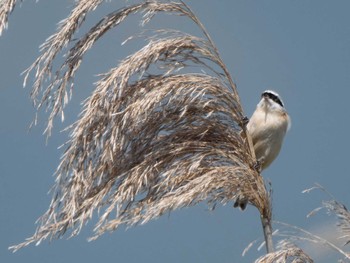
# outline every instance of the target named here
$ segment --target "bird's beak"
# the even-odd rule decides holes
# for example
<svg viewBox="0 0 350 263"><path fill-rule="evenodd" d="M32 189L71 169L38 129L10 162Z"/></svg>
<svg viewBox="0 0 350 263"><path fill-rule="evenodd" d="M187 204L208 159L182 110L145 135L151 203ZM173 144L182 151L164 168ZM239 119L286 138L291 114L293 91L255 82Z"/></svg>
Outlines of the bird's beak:
<svg viewBox="0 0 350 263"><path fill-rule="evenodd" d="M269 99L268 94L267 96L266 94L261 97L264 99L268 104L269 102L268 97Z"/></svg>

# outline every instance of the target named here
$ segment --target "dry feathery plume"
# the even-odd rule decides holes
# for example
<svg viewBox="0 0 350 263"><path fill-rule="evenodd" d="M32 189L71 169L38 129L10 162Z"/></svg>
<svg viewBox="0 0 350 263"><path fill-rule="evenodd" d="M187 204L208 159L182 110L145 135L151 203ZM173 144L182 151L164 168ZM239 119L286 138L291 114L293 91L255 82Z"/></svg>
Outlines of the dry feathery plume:
<svg viewBox="0 0 350 263"><path fill-rule="evenodd" d="M330 215L333 214L338 218L337 227L339 228L339 232L342 235L338 238L346 241L344 245L348 245L350 242L350 213L345 205L337 201L335 197L320 184L316 183L312 188L304 190L303 193L309 193L314 190L320 190L327 194L330 200L326 201L322 201L322 206L315 209L308 214L307 217L313 216L322 209L326 209ZM324 244L338 252L343 255L346 259L350 260L350 254L342 249L338 246L326 240L322 243L320 242L318 243Z"/></svg>
<svg viewBox="0 0 350 263"><path fill-rule="evenodd" d="M311 244L325 248L332 249L344 257L345 258L338 261L341 262L348 262L350 259L350 254L327 238L325 238L310 232L302 228L285 223L276 221L273 222L276 224L285 227L285 229L276 231L274 235L284 238L279 241L276 252L268 254L258 259L256 262L313 262L302 250L295 245L296 243ZM316 183L314 186L303 191L303 193L309 193L315 190L320 190L324 192L332 199L328 201L322 201L322 206L315 209L308 214L307 217L313 216L321 210L326 208L329 214L335 214L339 220L337 226L339 227L342 234L339 238L342 239L346 239L345 245L349 243L350 218L350 214L345 205L342 204L335 200L334 196L319 184Z"/></svg>
<svg viewBox="0 0 350 263"><path fill-rule="evenodd" d="M285 238L280 242L291 243L305 242L324 247L331 249L337 252L343 256L348 260L350 259L350 254L345 251L335 244L329 240L320 236L310 232L302 228L285 223L276 221L273 222L287 228L287 230L278 232L278 236Z"/></svg>
<svg viewBox="0 0 350 263"><path fill-rule="evenodd" d="M350 242L350 213L346 206L343 204L337 201L335 197L322 186L316 182L315 186L309 189L304 190L303 193L309 193L314 190L320 190L327 194L330 199L330 200L326 201L322 201L322 206L317 208L310 212L307 216L308 217L312 216L318 212L323 209L327 209L327 210L329 214L333 214L338 218L338 222L337 225L342 235L339 239L345 239L345 245L349 244Z"/></svg>
<svg viewBox="0 0 350 263"><path fill-rule="evenodd" d="M314 262L304 251L293 244L287 241L283 240L284 241L279 242L277 246L277 251L265 255L256 260L255 263L312 263Z"/></svg>
<svg viewBox="0 0 350 263"><path fill-rule="evenodd" d="M45 132L49 137L53 124L53 120L56 115L61 114L63 122L64 119L63 108L68 102L71 95L67 87L73 88L73 78L75 71L79 66L81 61L80 60L75 69L67 58L62 66L56 73L53 80L51 80L52 70L52 65L58 53L68 45L71 41L73 36L84 21L87 14L95 9L101 4L102 0L79 0L68 17L60 22L58 27L58 31L47 39L40 47L41 54L31 66L25 71L24 86L25 86L30 73L35 70L35 80L31 94L31 97L35 106L39 109L44 105L51 111ZM59 76L67 67L71 73L71 74L64 79ZM49 80L49 85L43 92L43 87L45 80ZM41 99L37 98L41 95Z"/></svg>
<svg viewBox="0 0 350 263"><path fill-rule="evenodd" d="M337 227L338 226L340 230L342 234L341 239L345 239L345 245L349 244L350 242L350 213L346 207L346 206L339 202L335 200L331 200L329 201L323 201L322 203L324 208L325 208L331 213L335 214L338 219Z"/></svg>
<svg viewBox="0 0 350 263"><path fill-rule="evenodd" d="M269 225L271 221L270 198L263 180L256 168L255 156L245 129L245 119L236 88L211 39L198 19L184 3L146 1L111 13L98 23L69 50L65 62L42 95L39 105L48 104L51 110L47 132L51 131L53 118L63 111L64 105L68 102L67 85L73 83L74 74L80 65L84 54L107 31L121 23L128 15L143 11L143 22L147 22L160 11L188 17L203 30L204 39L179 32L169 32L162 37L150 38L148 44L138 51L124 59L118 66L109 70L96 84L96 89L85 102L80 118L70 128L71 132L67 147L56 173L57 178L53 193L53 199L48 210L40 219L36 233L24 242L10 248L15 251L33 242L39 243L46 238L59 238L69 230L72 236L78 234L82 227L92 216L95 211L101 212L92 240L107 231L112 231L121 225L142 224L173 210L206 201L211 205L233 201L238 198L243 198L258 209L262 217ZM69 17L62 22L58 32L48 39L42 47L42 54L29 69L37 72L32 94L35 99L40 95L43 82L50 75L52 63L57 54L72 38L73 34L83 21L86 13L96 7L101 1L79 1ZM190 73L193 66L204 69L210 73ZM183 73L178 72L183 68L187 70Z"/></svg>
<svg viewBox="0 0 350 263"><path fill-rule="evenodd" d="M10 14L14 9L16 4L16 0L0 0L0 37L5 29L7 29L8 23L8 18Z"/></svg>

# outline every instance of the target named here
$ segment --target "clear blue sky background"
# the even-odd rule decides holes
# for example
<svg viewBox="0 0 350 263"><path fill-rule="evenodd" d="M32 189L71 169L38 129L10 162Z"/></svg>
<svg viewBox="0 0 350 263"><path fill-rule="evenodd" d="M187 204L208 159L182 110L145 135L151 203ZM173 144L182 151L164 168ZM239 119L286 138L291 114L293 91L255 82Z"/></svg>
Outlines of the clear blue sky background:
<svg viewBox="0 0 350 263"><path fill-rule="evenodd" d="M67 16L74 1L45 0L37 3L26 1L16 8L10 19L9 28L0 39L0 136L1 140L0 163L0 262L9 263L32 262L126 262L130 263L149 262L251 262L265 251L258 251L256 246L242 259L241 252L252 241L263 237L258 214L254 207L250 207L243 213L229 205L219 207L211 213L204 204L174 212L148 224L127 230L122 228L111 234L107 234L94 242L87 242L86 238L90 236L94 221L89 224L78 237L46 242L37 247L31 246L13 254L6 247L22 241L34 233L36 219L46 210L52 198L46 194L55 181L52 175L59 162L61 151L56 148L66 140L67 134L58 131L75 120L80 108L80 101L88 95L97 79L94 75L104 72L137 47L133 44L121 48L120 43L130 34L137 32L137 24L133 19L101 40L93 51L89 53L78 74L73 100L66 110L67 123L56 122L55 130L47 145L42 134L45 123L46 114L40 114L39 124L28 133L28 127L35 113L29 98L30 87L23 89L21 72L33 62L38 54L38 46L56 30L56 23ZM188 3L208 29L236 83L247 115L251 115L262 91L266 89L274 89L282 96L292 119L292 128L288 134L280 156L264 174L272 183L274 191L273 197L274 219L296 225L329 236L333 233L326 226L333 223L332 217L321 214L307 220L306 214L328 197L318 191L305 196L301 191L317 182L323 185L341 201L350 206L349 175L349 146L350 48L350 2L346 0L272 1L190 0ZM87 18L87 24L91 26L102 16L122 5L124 1L110 1ZM306 246L310 254L319 262L336 262L337 256L326 250L319 250ZM157 21L166 25L176 20L179 29L191 29L188 23L162 16ZM84 33L88 27L83 27L80 32Z"/></svg>

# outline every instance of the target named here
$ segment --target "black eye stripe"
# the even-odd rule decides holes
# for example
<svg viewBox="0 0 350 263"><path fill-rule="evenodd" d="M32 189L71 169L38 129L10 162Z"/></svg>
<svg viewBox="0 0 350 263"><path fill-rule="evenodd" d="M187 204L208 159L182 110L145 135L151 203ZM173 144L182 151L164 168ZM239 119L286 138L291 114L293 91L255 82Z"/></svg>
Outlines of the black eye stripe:
<svg viewBox="0 0 350 263"><path fill-rule="evenodd" d="M282 102L279 97L274 94L270 92L264 92L262 95L262 97L267 97L271 99L277 103L281 106L284 107L283 103Z"/></svg>

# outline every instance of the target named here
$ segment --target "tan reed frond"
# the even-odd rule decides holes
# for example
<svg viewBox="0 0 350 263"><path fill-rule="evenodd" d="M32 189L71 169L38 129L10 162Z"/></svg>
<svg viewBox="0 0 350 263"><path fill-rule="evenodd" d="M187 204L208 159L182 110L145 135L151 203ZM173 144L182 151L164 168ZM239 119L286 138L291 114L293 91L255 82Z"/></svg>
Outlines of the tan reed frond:
<svg viewBox="0 0 350 263"><path fill-rule="evenodd" d="M104 211L96 228L96 236L107 230L113 230L121 224L131 225L146 222L174 209L192 205L204 200L212 204L219 202L227 203L239 196L243 196L259 209L264 210L269 202L262 177L253 169L255 162L248 153L247 144L240 135L234 100L231 93L220 79L210 76L195 74L154 76L141 80L125 88L121 96L114 96L117 87L112 85L111 90L97 89L85 104L84 114L74 127L69 145L57 173L56 197L47 212L42 218L42 223L34 237L21 245L25 245L52 236L62 236L69 228L76 228L72 234L77 234L84 223L89 219L96 208Z"/></svg>
<svg viewBox="0 0 350 263"><path fill-rule="evenodd" d="M281 247L275 252L266 254L255 261L255 263L312 263L314 262L311 257L310 257L301 249L297 247L294 244L287 242L284 241L277 246Z"/></svg>
<svg viewBox="0 0 350 263"><path fill-rule="evenodd" d="M25 86L30 73L34 71L35 73L35 79L31 95L34 104L39 109L44 103L47 108L51 110L50 116L48 122L47 128L45 132L50 135L53 119L56 115L61 114L63 119L63 108L68 102L70 96L66 86L69 84L73 84L72 76L60 81L60 75L66 65L62 65L61 69L57 71L52 80L53 63L58 54L71 42L74 35L84 21L87 14L97 8L104 0L81 0L76 2L75 6L68 17L59 23L57 32L49 37L40 47L41 54L29 68L25 71L24 86ZM46 79L50 83L44 91L43 86ZM42 97L39 100L40 93Z"/></svg>
<svg viewBox="0 0 350 263"><path fill-rule="evenodd" d="M340 238L345 239L345 243L346 245L350 243L350 213L346 206L343 204L335 200L330 200L328 201L323 201L322 204L329 212L334 214L338 218L338 222L337 225L339 228L342 235Z"/></svg>
<svg viewBox="0 0 350 263"><path fill-rule="evenodd" d="M74 34L83 22L87 13L92 10L98 7L102 0L87 0L83 1L78 1L77 5L72 11L69 17L60 22L58 32L49 37L41 47L42 54L37 59L27 70L24 83L26 83L30 73L35 71L35 79L31 96L38 109L45 105L50 111L46 132L50 136L53 125L53 121L56 116L63 113L63 109L68 102L71 96L69 90L74 84L74 76L80 65L84 55L101 36L124 21L130 15L139 12L144 12L143 24L147 23L156 13L163 12L178 15L187 16L198 25L202 26L198 20L185 4L176 2L166 3L151 1L147 1L137 4L112 12L102 19L74 44L66 54L66 59L54 76L52 76L52 71L53 63L58 53L70 43ZM227 76L229 74L221 60L215 61L224 71ZM43 92L42 89L44 82L50 78L50 83ZM218 54L214 45L211 42L212 51L218 58ZM233 94L239 99L235 89ZM230 77L231 86L235 86ZM208 42L212 41L207 34Z"/></svg>
<svg viewBox="0 0 350 263"><path fill-rule="evenodd" d="M350 254L343 249L337 245L332 241L304 229L300 227L277 221L273 222L286 228L286 230L278 232L277 236L283 237L283 240L280 241L281 244L294 244L303 242L305 243L309 243L320 246L320 248L327 248L337 252L342 255L345 259L350 260Z"/></svg>
<svg viewBox="0 0 350 263"><path fill-rule="evenodd" d="M326 201L322 201L322 206L315 209L308 214L307 217L313 216L316 213L323 209L327 209L327 210L329 214L333 214L338 218L338 222L337 225L342 235L339 239L345 239L345 244L349 244L350 242L350 213L346 206L338 201L337 202L336 198L321 185L317 183L311 188L307 189L302 192L304 193L308 193L314 190L320 190L327 194L330 199L330 200Z"/></svg>
<svg viewBox="0 0 350 263"><path fill-rule="evenodd" d="M83 55L101 35L124 20L127 15L144 10L144 23L159 12L168 12L187 16L203 30L204 38L177 32L169 32L162 37L150 38L148 44L119 63L117 67L110 69L96 84L96 89L85 102L80 118L70 128L71 132L67 147L56 173L57 177L52 202L47 212L41 217L39 226L33 237L11 249L16 250L33 242L39 242L44 239L60 237L68 231L73 235L78 234L83 225L90 219L95 211L100 211L99 221L96 226L94 238L123 224L129 226L146 222L173 210L206 201L211 205L233 201L237 198L243 198L256 207L264 219L271 220L271 208L269 194L266 190L263 179L256 169L256 161L245 135L245 119L236 88L211 39L189 8L183 3L150 1L124 8L112 13L100 22L70 50L60 72L42 96L46 103L56 86L53 97L53 110L49 121L62 110L66 85L73 77L82 60ZM34 87L34 94L38 93L42 78L50 68L48 64L41 68L42 60L48 61L46 51L51 49L49 42L45 45L44 54L31 66L39 71ZM203 69L209 73L193 72L194 66Z"/></svg>
<svg viewBox="0 0 350 263"><path fill-rule="evenodd" d="M17 1L15 0L1 0L0 3L0 36L2 35L3 31L7 28L8 24L8 17L15 7Z"/></svg>

